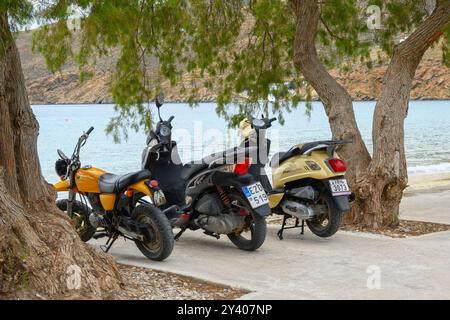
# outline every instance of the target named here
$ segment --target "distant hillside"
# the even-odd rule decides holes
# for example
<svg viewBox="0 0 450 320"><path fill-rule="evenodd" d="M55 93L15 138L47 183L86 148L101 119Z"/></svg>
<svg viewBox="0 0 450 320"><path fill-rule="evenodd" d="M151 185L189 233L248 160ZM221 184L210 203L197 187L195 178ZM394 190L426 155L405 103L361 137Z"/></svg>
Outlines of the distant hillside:
<svg viewBox="0 0 450 320"><path fill-rule="evenodd" d="M17 42L21 57L25 78L31 104L109 103L113 102L108 89L108 82L115 62L114 54L99 61L94 73L95 77L80 84L77 66L69 62L60 73L52 74L47 71L44 60L39 54L33 54L31 50L31 33L21 33L18 37ZM413 86L412 99L416 100L437 99L450 99L450 69L440 65L440 53L438 49L431 49L423 60L416 74L416 79ZM377 66L370 70L361 66L357 66L350 72L346 73L333 71L333 75L348 89L355 100L373 100L379 95L386 66ZM187 97L179 94L176 88L164 90L168 101L186 101ZM215 93L203 88L198 91L199 101L215 101ZM185 86L189 88L191 81L187 74L184 78ZM156 60L150 66L156 69Z"/></svg>

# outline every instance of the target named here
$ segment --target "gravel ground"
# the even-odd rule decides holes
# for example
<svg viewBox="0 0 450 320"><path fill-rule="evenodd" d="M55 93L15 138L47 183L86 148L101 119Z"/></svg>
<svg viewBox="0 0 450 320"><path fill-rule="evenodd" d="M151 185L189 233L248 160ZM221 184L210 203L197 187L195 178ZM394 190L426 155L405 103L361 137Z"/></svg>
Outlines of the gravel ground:
<svg viewBox="0 0 450 320"><path fill-rule="evenodd" d="M236 299L249 292L245 290L208 282L175 274L158 271L152 269L130 266L119 264L119 269L126 288L127 290L118 295L118 299L149 300L223 300Z"/></svg>

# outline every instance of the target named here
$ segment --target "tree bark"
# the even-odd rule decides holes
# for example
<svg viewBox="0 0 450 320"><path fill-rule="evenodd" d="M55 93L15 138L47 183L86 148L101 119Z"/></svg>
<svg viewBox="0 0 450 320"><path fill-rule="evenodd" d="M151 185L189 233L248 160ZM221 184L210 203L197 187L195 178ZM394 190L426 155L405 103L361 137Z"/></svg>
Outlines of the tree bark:
<svg viewBox="0 0 450 320"><path fill-rule="evenodd" d="M316 91L323 102L334 138L353 140L353 144L344 148L340 153L349 165L348 179L357 197L351 212L346 215L347 222L372 228L398 225L399 207L403 192L407 185L407 167L404 146L404 120L407 115L408 105L412 83L417 68L425 52L442 34L450 19L450 0L438 1L436 11L429 17L403 42L396 48L384 80L384 88L375 108L373 123L373 158L371 159L359 132L354 115L351 98L347 91L332 78L321 63L315 47L315 38L320 16L320 8L317 0L291 0L297 20L294 48L295 52L295 64Z"/></svg>
<svg viewBox="0 0 450 320"><path fill-rule="evenodd" d="M339 84L328 72L320 61L316 48L316 33L320 17L320 9L317 0L293 0L291 1L296 17L296 27L294 47L294 63L296 67L315 90L323 103L328 118L332 133L334 139L339 139L352 141L352 144L343 147L339 152L341 156L345 159L348 168L347 177L353 189L357 185L357 181L360 177L364 176L371 160L370 155L362 138L356 122L351 96L344 87ZM361 212L361 207L365 205L358 197L352 207L353 212Z"/></svg>
<svg viewBox="0 0 450 320"><path fill-rule="evenodd" d="M373 158L368 168L367 173L358 184L358 195L363 198L365 205L360 214L352 216L353 221L375 228L379 226L398 226L399 208L403 193L408 181L406 157L404 147L404 121L407 116L411 89L416 70L426 50L442 35L445 28L450 22L450 0L439 1L433 14L426 18L409 37L395 48L393 56L384 78L384 84L381 96L376 105L374 114L372 135L373 143Z"/></svg>
<svg viewBox="0 0 450 320"><path fill-rule="evenodd" d="M98 252L80 240L67 217L53 205L57 196L53 187L45 182L42 176L37 151L38 124L29 105L18 51L9 27L7 13L0 11L0 296L22 296L30 298L43 297L95 297L99 298L112 297L111 293L121 289L120 276L111 257ZM81 270L79 287L68 285L73 267Z"/></svg>

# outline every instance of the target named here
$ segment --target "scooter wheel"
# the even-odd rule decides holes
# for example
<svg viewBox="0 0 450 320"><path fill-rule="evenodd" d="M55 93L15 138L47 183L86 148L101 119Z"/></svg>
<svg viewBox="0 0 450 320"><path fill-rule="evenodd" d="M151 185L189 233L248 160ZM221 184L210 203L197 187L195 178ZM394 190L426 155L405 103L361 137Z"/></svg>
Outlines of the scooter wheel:
<svg viewBox="0 0 450 320"><path fill-rule="evenodd" d="M245 232L243 230L240 234L232 233L227 235L231 242L237 247L242 250L251 251L257 250L260 246L261 247L265 240L267 231L266 219L256 214L248 204L246 200L240 195L234 192L229 194L230 199L232 203L234 202L241 207L245 208L251 213L247 218Z"/></svg>
<svg viewBox="0 0 450 320"><path fill-rule="evenodd" d="M342 212L337 209L331 196L324 193L319 200L319 204L326 206L326 213L323 214L312 219L306 220L306 224L312 233L320 237L325 238L333 236L339 229L341 225L342 217Z"/></svg>

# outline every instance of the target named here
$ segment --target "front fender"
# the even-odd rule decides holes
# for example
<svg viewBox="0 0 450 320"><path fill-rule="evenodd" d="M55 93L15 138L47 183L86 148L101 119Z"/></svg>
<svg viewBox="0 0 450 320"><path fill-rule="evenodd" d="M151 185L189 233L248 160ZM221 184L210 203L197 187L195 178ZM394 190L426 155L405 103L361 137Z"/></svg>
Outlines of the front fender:
<svg viewBox="0 0 450 320"><path fill-rule="evenodd" d="M70 186L69 185L69 179L65 179L67 180L61 180L58 182L54 184L54 186L57 192L61 192L68 191Z"/></svg>

